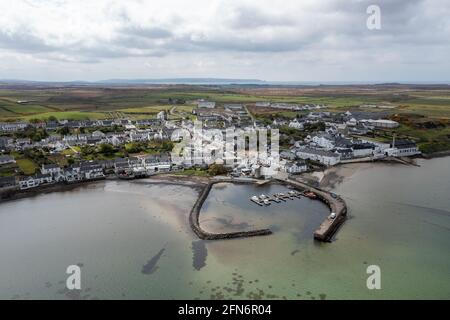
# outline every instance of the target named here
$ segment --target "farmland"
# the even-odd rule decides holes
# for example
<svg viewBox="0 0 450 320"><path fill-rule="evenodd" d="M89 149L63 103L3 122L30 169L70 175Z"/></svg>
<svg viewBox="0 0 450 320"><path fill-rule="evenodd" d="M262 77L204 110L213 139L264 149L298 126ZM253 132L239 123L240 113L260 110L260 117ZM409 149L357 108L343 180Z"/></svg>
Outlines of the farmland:
<svg viewBox="0 0 450 320"><path fill-rule="evenodd" d="M450 150L449 124L450 114L450 87L446 85L400 85L332 86L218 86L158 85L114 86L109 87L93 86L69 86L47 87L29 85L14 86L0 85L0 121L43 120L53 117L60 120L108 119L124 117L134 120L138 119L155 118L157 113L162 110L169 112L169 119L179 119L181 114L185 116L191 114L197 99L205 99L215 101L219 106L228 103L246 103L250 112L258 119L269 119L276 117L293 118L307 113L279 109L255 107L253 103L261 101L302 104L323 104L328 106L328 111L336 112L351 111L378 112L382 111L387 112L393 117L400 117L401 127L397 130L398 134L413 138L427 151ZM369 105L388 106L384 109L372 108L361 108L360 105Z"/></svg>

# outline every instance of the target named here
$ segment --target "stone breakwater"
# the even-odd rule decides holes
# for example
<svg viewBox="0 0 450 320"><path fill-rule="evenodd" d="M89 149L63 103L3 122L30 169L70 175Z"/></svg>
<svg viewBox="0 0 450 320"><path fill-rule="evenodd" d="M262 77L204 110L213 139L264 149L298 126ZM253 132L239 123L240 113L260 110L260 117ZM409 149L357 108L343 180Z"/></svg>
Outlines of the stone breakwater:
<svg viewBox="0 0 450 320"><path fill-rule="evenodd" d="M258 236L263 236L272 234L272 231L269 229L263 229L248 231L225 233L211 233L204 231L201 227L199 222L200 212L204 202L207 198L214 184L221 183L248 183L252 184L254 182L237 182L234 180L228 180L224 179L222 180L209 182L205 188L203 189L190 213L189 218L189 222L191 227L194 232L200 239L207 240L217 240L230 239L251 237Z"/></svg>
<svg viewBox="0 0 450 320"><path fill-rule="evenodd" d="M342 224L346 220L347 212L347 207L345 201L339 197L333 197L329 192L316 188L311 187L307 185L291 179L287 179L285 180L279 180L283 183L286 183L292 186L312 192L317 196L317 198L328 206L331 212L335 214L334 220L329 217L326 218L319 227L314 233L314 239L325 242L329 242Z"/></svg>
<svg viewBox="0 0 450 320"><path fill-rule="evenodd" d="M334 219L327 218L314 233L314 239L326 242L330 241L339 227L345 220L347 212L347 208L345 202L341 199L333 196L327 192L290 179L278 179L282 184L289 185L298 189L305 190L312 192L316 195L318 199L326 204L330 208L331 212L336 214ZM205 240L217 240L241 238L270 235L273 232L269 229L261 229L249 231L226 233L210 233L203 230L200 225L199 220L201 209L213 186L218 183L229 183L250 184L254 184L256 181L247 181L228 179L223 179L209 182L201 192L189 215L189 222L192 229L199 238Z"/></svg>

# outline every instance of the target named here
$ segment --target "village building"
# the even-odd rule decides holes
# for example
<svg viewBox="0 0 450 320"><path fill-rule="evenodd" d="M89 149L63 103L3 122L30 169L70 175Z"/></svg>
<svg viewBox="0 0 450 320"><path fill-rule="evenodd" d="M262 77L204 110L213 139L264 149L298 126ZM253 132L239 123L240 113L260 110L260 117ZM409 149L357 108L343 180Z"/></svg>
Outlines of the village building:
<svg viewBox="0 0 450 320"><path fill-rule="evenodd" d="M308 170L308 167L305 161L297 161L295 162L291 162L286 164L285 167L285 171L289 174L297 174L305 172Z"/></svg>
<svg viewBox="0 0 450 320"><path fill-rule="evenodd" d="M353 155L355 158L362 157L366 157L373 156L375 151L375 145L374 145L370 143L356 143L358 144L354 144L352 148L353 150Z"/></svg>
<svg viewBox="0 0 450 320"><path fill-rule="evenodd" d="M215 108L216 104L215 102L204 100L202 99L198 101L198 105L197 105L199 109L211 109Z"/></svg>
<svg viewBox="0 0 450 320"><path fill-rule="evenodd" d="M330 166L336 165L340 161L340 157L339 153L331 152L332 151L321 150L309 148L305 148L301 149L299 149L296 153L297 157L302 158L300 159L316 161L325 165Z"/></svg>
<svg viewBox="0 0 450 320"><path fill-rule="evenodd" d="M58 165L54 164L43 164L40 171L41 171L42 174L51 174L53 175L58 174L61 172L61 168Z"/></svg>
<svg viewBox="0 0 450 320"><path fill-rule="evenodd" d="M19 180L19 188L22 190L33 188L37 187L43 184L48 184L54 182L54 180L51 174L36 174L38 175L25 177Z"/></svg>
<svg viewBox="0 0 450 320"><path fill-rule="evenodd" d="M302 122L300 122L296 119L294 120L289 123L289 127L292 128L299 130L303 130L304 128L304 123Z"/></svg>
<svg viewBox="0 0 450 320"><path fill-rule="evenodd" d="M16 163L15 159L11 156L7 155L0 155L0 165L12 164Z"/></svg>
<svg viewBox="0 0 450 320"><path fill-rule="evenodd" d="M395 121L385 119L381 119L375 120L370 119L368 120L361 120L362 123L367 123L372 126L376 128L385 129L390 129L397 128L399 125L399 123Z"/></svg>
<svg viewBox="0 0 450 320"><path fill-rule="evenodd" d="M16 177L12 176L8 176L10 177L0 177L0 189L4 190L7 189L15 189L17 186Z"/></svg>
<svg viewBox="0 0 450 320"><path fill-rule="evenodd" d="M396 141L395 141L391 144L391 148L384 150L387 156L402 157L414 156L415 155L421 154L415 142L407 140L398 140Z"/></svg>
<svg viewBox="0 0 450 320"><path fill-rule="evenodd" d="M16 132L24 129L30 124L21 122L12 123L6 122L8 123L0 123L0 131L7 132Z"/></svg>
<svg viewBox="0 0 450 320"><path fill-rule="evenodd" d="M159 172L170 171L171 167L171 161L169 156L167 155L150 155L152 156L148 156L143 160L145 168L149 173L154 172Z"/></svg>
<svg viewBox="0 0 450 320"><path fill-rule="evenodd" d="M157 115L157 119L161 121L162 122L166 121L167 119L168 121L168 116L166 111L164 110L160 111Z"/></svg>
<svg viewBox="0 0 450 320"><path fill-rule="evenodd" d="M327 150L330 150L334 148L335 146L335 138L331 135L327 133L322 133L312 137L312 142L313 142L318 146Z"/></svg>

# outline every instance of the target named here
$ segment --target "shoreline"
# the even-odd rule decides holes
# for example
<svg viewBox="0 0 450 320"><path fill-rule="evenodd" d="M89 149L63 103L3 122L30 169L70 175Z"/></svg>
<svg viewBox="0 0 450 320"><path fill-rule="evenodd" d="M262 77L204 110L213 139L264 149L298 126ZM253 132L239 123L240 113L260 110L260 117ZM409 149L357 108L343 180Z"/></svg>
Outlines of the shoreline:
<svg viewBox="0 0 450 320"><path fill-rule="evenodd" d="M422 154L422 157L427 160L429 159L440 158L450 156L450 150L446 150L448 151L443 151L427 154Z"/></svg>
<svg viewBox="0 0 450 320"><path fill-rule="evenodd" d="M345 163L336 165L321 171L315 171L310 173L297 176L303 184L317 183L317 186L325 190L331 190L339 184L353 175L356 171L362 167L369 167L380 164L389 165L399 164L393 161L375 162L371 162ZM43 194L47 194L55 192L61 192L74 190L74 189L103 181L124 181L124 180L112 175L104 178L78 182L69 184L65 183L58 183L40 186L35 188L23 190L5 188L0 194L0 203L33 197ZM127 181L138 181L143 180L156 184L179 185L195 188L202 188L216 180L212 177L192 176L184 176L171 173L162 173L139 179L125 180ZM450 151L436 153L430 157L424 155L418 159L428 160L450 156Z"/></svg>
<svg viewBox="0 0 450 320"><path fill-rule="evenodd" d="M0 192L0 204L12 201L35 197L46 194L70 191L98 183L104 181L145 181L152 184L173 185L177 185L189 187L197 189L203 187L208 183L210 178L200 177L186 177L167 174L160 174L141 179L124 180L114 176L108 176L104 178L84 181L73 183L55 183L46 185L42 185L37 187L23 190L17 189L7 189ZM196 178L198 179L191 179Z"/></svg>
<svg viewBox="0 0 450 320"><path fill-rule="evenodd" d="M327 190L332 190L338 185L342 183L347 179L351 177L355 173L359 170L363 170L375 166L385 166L402 165L406 165L395 161L372 161L370 162L346 163L339 164L325 169L321 171L315 171L315 176L322 176L322 178L316 181L320 188ZM450 151L444 153L446 154L441 153L430 158L426 157L417 157L413 159L420 159L425 161L439 158L450 157Z"/></svg>

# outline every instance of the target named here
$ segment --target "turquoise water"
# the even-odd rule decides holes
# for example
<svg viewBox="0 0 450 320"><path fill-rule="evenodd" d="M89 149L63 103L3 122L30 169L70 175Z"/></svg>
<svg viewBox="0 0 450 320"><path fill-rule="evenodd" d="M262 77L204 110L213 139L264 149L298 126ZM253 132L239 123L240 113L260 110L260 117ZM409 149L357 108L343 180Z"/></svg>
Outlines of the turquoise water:
<svg viewBox="0 0 450 320"><path fill-rule="evenodd" d="M201 222L205 229L212 231L242 230L270 226L274 232L272 236L213 242L199 241L187 226L188 215L199 191L185 186L155 185L145 181L101 182L66 192L54 193L0 204L0 299L42 299L208 299L212 298L315 299L381 299L450 298L450 199L450 158L421 161L421 168L398 165L351 165L354 173L333 189L347 200L350 218L339 231L334 243L318 243L312 240L312 232L329 211L319 202L303 198L261 208L247 199L252 195L277 193L285 187L275 185L262 187L222 184L216 185L202 210ZM82 290L69 291L65 289L66 267L73 264L80 264ZM366 267L374 264L380 266L382 290L368 290L366 286Z"/></svg>

